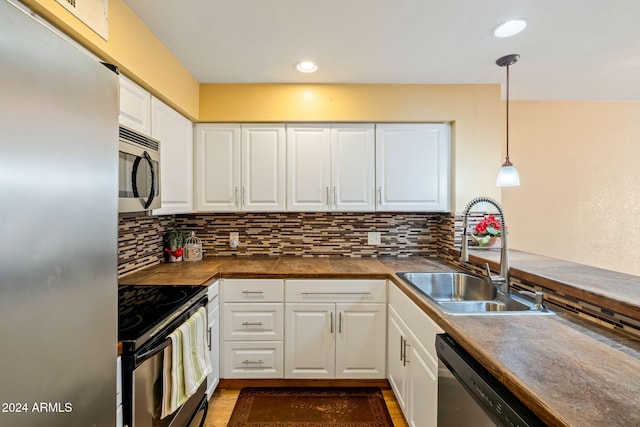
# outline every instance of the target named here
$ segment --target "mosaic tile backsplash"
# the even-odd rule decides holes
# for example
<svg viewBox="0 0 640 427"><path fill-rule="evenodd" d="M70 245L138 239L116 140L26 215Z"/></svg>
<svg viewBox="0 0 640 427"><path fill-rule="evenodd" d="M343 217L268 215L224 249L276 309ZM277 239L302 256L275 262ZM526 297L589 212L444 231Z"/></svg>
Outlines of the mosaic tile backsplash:
<svg viewBox="0 0 640 427"><path fill-rule="evenodd" d="M400 256L436 256L438 248L438 236L441 225L441 214L392 213L240 213L233 214L198 215L178 216L175 222L179 228L195 231L202 240L206 256L243 256L256 255L279 256L337 256L372 257L387 255ZM381 245L375 246L366 244L368 231L377 231L381 233ZM229 247L229 233L233 231L238 231L240 244L236 250Z"/></svg>
<svg viewBox="0 0 640 427"><path fill-rule="evenodd" d="M163 236L166 230L174 225L175 221L174 216L155 216L153 217L143 216L137 217L119 217L118 253L118 276L120 277L125 275L159 263L163 260Z"/></svg>
<svg viewBox="0 0 640 427"><path fill-rule="evenodd" d="M162 237L167 228L174 227L194 232L203 242L204 256L339 256L362 257L393 256L437 256L439 249L449 238L452 221L449 214L429 213L219 213L150 217L122 217L119 222L119 276L162 262ZM381 246L367 245L367 234L370 230L381 232ZM240 245L235 249L229 247L229 232L238 232Z"/></svg>

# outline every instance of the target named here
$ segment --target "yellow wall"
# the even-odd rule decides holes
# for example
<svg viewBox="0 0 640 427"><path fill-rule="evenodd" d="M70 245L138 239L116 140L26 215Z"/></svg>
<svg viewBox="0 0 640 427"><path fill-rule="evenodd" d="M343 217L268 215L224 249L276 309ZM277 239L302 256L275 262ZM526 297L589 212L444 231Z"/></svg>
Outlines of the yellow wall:
<svg viewBox="0 0 640 427"><path fill-rule="evenodd" d="M521 176L521 187L503 189L502 198L510 234L510 247L531 252L632 274L640 275L640 259L637 248L640 244L640 102L550 101L519 101L512 104L510 130L510 155Z"/></svg>
<svg viewBox="0 0 640 427"><path fill-rule="evenodd" d="M120 66L122 73L150 91L157 97L170 105L192 120L196 120L198 116L199 96L199 83L129 8L122 0L109 0L109 40L105 41L54 0L22 0L23 3L102 59Z"/></svg>
<svg viewBox="0 0 640 427"><path fill-rule="evenodd" d="M306 121L345 122L453 122L453 157L454 209L460 211L473 196L484 195L499 199L500 191L495 185L495 176L502 162L503 110L499 85L364 85L250 84L202 84L200 95L200 122L302 122Z"/></svg>

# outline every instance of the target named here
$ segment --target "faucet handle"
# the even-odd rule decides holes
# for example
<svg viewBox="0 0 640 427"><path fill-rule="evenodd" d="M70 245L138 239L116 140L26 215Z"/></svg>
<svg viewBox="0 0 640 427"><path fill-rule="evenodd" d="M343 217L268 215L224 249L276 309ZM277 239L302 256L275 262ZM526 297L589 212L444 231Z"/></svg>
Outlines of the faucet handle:
<svg viewBox="0 0 640 427"><path fill-rule="evenodd" d="M491 277L492 277L490 269L488 262L486 263L485 264L485 268L487 275L488 278L491 282Z"/></svg>
<svg viewBox="0 0 640 427"><path fill-rule="evenodd" d="M506 281L507 280L503 277L499 275L492 275L490 269L488 262L486 263L485 264L485 268L489 282L495 285L505 283Z"/></svg>

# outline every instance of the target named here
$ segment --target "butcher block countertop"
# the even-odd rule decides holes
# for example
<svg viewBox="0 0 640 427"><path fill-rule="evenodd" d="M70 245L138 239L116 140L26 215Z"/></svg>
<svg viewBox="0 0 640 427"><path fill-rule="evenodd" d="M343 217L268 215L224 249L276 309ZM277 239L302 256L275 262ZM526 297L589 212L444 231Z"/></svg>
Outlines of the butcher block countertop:
<svg viewBox="0 0 640 427"><path fill-rule="evenodd" d="M413 257L407 258L376 258L231 257L227 258L212 257L195 263L185 262L158 265L121 278L121 284L171 284L204 285L217 278L302 278L389 279L406 294L496 377L548 424L554 426L640 426L640 341L587 321L573 314L561 312L554 316L510 315L454 316L444 314L402 281L395 273L406 271L454 271L452 267L437 259ZM594 298L605 306L609 299L615 307L623 307L626 313L640 312L640 287L636 287L634 296L624 297L632 288L633 276L612 274L613 283L606 287L607 274L596 274L595 280L589 281L589 276L597 272L589 267L573 269L556 260L513 253L511 259L512 271L528 274L532 280L546 280L545 286L556 286ZM495 261L495 255L488 255L486 260ZM540 277L532 271L540 268Z"/></svg>

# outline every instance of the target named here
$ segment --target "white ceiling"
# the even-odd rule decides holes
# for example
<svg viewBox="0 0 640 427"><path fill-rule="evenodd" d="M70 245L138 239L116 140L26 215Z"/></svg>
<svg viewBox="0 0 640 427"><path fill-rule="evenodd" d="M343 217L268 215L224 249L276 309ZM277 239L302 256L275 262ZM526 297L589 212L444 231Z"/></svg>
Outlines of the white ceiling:
<svg viewBox="0 0 640 427"><path fill-rule="evenodd" d="M511 67L511 98L516 99L557 99L640 100L640 0L186 0L124 0L132 9L201 83L505 83L505 69L495 65L495 59L514 52L521 55L520 61ZM529 23L524 32L509 39L498 39L492 36L491 30L504 20L523 17ZM320 69L314 74L300 74L292 66L301 59L313 59Z"/></svg>

